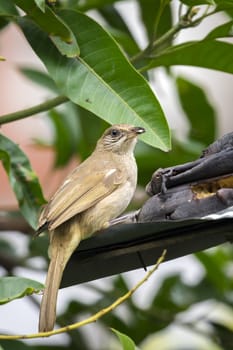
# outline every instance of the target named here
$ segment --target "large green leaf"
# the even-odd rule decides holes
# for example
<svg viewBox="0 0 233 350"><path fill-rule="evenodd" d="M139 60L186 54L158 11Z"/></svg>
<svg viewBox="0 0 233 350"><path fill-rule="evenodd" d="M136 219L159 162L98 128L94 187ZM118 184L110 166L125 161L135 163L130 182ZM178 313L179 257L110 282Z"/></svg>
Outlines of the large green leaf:
<svg viewBox="0 0 233 350"><path fill-rule="evenodd" d="M40 291L44 288L43 284L40 283L36 281L30 279L19 277L15 277L11 276L9 277L1 277L0 280L0 304L4 304L16 299L24 297L26 295L30 295L34 293L38 293Z"/></svg>
<svg viewBox="0 0 233 350"><path fill-rule="evenodd" d="M6 137L0 134L0 158L6 171L8 175L11 186L15 193L22 213L25 218L30 225L35 229L37 225L37 221L38 213L40 209L41 205L45 203L39 183L35 173L34 173L28 160L26 156L17 145Z"/></svg>
<svg viewBox="0 0 233 350"><path fill-rule="evenodd" d="M23 9L34 22L47 33L49 34L50 38L55 45L62 54L68 57L75 57L79 55L79 47L77 41L69 27L57 16L49 6L45 6L44 11L40 7L39 8L35 2L26 0L15 0L16 5Z"/></svg>
<svg viewBox="0 0 233 350"><path fill-rule="evenodd" d="M205 146L209 144L214 141L216 134L216 118L215 111L210 103L207 98L204 91L198 86L183 78L179 77L176 81L180 98L181 103L184 110L189 120L191 125L190 136L191 138L200 142Z"/></svg>
<svg viewBox="0 0 233 350"><path fill-rule="evenodd" d="M70 98L73 102L90 111L112 124L119 123L127 123L141 126L145 128L147 132L141 137L144 141L156 147L166 150L170 149L170 139L169 130L160 105L146 81L133 67L127 60L113 39L104 31L102 27L93 20L82 13L67 10L60 13L61 17L79 39L80 49L81 54L79 58L69 59L61 55L51 43L46 35L28 19L24 18L19 20L21 26L32 47L44 63L51 77L53 78L63 94Z"/></svg>
<svg viewBox="0 0 233 350"><path fill-rule="evenodd" d="M229 73L233 73L233 45L229 43L224 42L215 40L201 40L203 41L190 42L183 44L175 46L163 52L156 57L151 61L147 67L149 69L161 66L186 65L191 66L195 66L217 70Z"/></svg>

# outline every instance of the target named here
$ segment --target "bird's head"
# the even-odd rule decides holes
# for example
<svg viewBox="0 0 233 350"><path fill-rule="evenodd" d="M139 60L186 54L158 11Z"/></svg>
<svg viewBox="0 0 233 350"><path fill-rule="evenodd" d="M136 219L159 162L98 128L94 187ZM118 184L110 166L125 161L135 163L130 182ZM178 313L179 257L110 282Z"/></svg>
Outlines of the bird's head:
<svg viewBox="0 0 233 350"><path fill-rule="evenodd" d="M137 136L145 132L145 129L141 127L135 127L131 125L123 124L118 124L112 126L106 130L98 142L97 145L98 148L103 148L104 150L111 151L115 153L123 154L126 153L133 152L135 146L137 141Z"/></svg>

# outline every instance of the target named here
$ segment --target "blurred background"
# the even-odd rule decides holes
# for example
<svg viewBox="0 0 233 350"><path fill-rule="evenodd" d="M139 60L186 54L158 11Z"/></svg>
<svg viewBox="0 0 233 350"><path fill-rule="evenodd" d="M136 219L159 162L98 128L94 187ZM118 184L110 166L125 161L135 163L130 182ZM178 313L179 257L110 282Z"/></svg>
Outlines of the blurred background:
<svg viewBox="0 0 233 350"><path fill-rule="evenodd" d="M162 349L233 349L233 294L232 290L233 278L232 248L227 245L163 264L153 277L138 291L132 299L99 322L67 335L56 336L50 339L29 341L27 345L44 347L57 346L69 348L101 350L108 349L121 349L108 327L113 327L129 335L143 350ZM233 78L230 74L201 68L180 66L168 69L159 68L150 73L151 85L163 108L173 135L173 152L166 154L139 143L136 152L139 169L139 189L133 206L138 208L145 199L142 188L149 181L154 169L180 163L197 158L204 147L215 139L233 129L232 105ZM96 141L107 125L104 121L93 118L90 112L86 112L68 103L52 111L2 126L0 131L21 146L30 160L33 168L38 175L46 198L50 197L69 171L92 151ZM0 114L2 115L26 108L43 102L55 94L52 89L47 88L32 74L38 71L45 72L44 67L27 43L17 25L10 24L0 31L0 55L6 58L6 62L0 62ZM143 269L69 288L60 291L58 301L58 325L63 325L84 318L108 304L137 282L145 273ZM35 251L46 244L43 237L38 239L39 243L31 242L27 235L16 232L1 232L0 241L6 243L10 254L22 262L14 270L14 274L31 278L44 282L46 271L46 259L37 255ZM26 298L1 306L0 332L28 333L37 331L39 296ZM127 24L141 49L146 46L147 38L138 3L133 1L118 1L114 5ZM176 43L201 39L213 28L230 19L226 14L221 13L208 18L197 27L184 30L175 39ZM205 130L206 140L193 136L207 126L202 126L204 115L196 115L195 121L189 119L184 102L184 98L190 107L198 111L197 89L211 118L209 130ZM17 204L4 170L0 164L0 181L1 185L0 210L17 210ZM172 1L173 21L176 22L179 1ZM87 13L105 25L105 22L97 11L92 10ZM70 137L60 132L60 128L74 132ZM0 343L4 349L10 348L7 342ZM71 122L67 123L65 116L69 113ZM222 338L230 346L224 347ZM6 271L3 267L0 274L5 275ZM59 125L60 116L63 124Z"/></svg>

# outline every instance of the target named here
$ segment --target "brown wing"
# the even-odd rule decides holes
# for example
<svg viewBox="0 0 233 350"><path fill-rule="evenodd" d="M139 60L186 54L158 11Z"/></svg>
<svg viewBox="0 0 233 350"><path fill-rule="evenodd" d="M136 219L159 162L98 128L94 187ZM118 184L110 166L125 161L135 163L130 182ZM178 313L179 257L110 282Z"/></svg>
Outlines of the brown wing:
<svg viewBox="0 0 233 350"><path fill-rule="evenodd" d="M124 180L125 176L121 171L114 169L103 170L95 172L95 174L87 174L80 182L80 174L73 172L69 178L65 181L63 185L55 194L42 212L39 219L39 227L47 226L50 231L54 229L72 217L86 210L94 205L103 198L105 197L115 190Z"/></svg>

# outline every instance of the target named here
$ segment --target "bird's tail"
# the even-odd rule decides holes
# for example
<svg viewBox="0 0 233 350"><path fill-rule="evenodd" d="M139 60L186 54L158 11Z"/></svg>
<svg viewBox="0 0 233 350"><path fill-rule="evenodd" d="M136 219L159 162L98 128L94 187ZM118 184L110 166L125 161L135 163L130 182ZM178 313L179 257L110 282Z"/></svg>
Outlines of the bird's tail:
<svg viewBox="0 0 233 350"><path fill-rule="evenodd" d="M43 295L40 309L39 326L39 332L44 332L52 330L54 326L56 318L56 312L57 296L63 273L63 272L68 261L73 252L79 244L81 239L80 229L78 224L72 223L73 224L64 224L62 225L51 233L50 245L49 250L50 262L45 284L44 294Z"/></svg>

